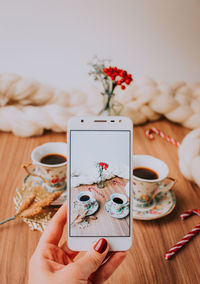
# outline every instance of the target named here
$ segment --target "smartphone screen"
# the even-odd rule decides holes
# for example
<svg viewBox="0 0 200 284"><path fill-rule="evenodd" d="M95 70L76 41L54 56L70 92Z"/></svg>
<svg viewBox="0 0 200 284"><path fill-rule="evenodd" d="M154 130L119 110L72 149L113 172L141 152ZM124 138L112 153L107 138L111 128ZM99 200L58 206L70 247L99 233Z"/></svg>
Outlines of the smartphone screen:
<svg viewBox="0 0 200 284"><path fill-rule="evenodd" d="M127 130L70 130L70 149L69 190L69 220L71 220L69 228L69 233L70 237L126 237L130 236L130 208L129 199L131 187L130 179L131 175L131 132Z"/></svg>

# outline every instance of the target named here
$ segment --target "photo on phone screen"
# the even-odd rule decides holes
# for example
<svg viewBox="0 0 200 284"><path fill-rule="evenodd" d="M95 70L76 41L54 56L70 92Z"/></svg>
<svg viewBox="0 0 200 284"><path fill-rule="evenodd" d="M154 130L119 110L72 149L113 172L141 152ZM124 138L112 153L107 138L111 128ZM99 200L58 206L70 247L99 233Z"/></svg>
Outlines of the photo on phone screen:
<svg viewBox="0 0 200 284"><path fill-rule="evenodd" d="M130 236L130 209L129 198L130 194L131 160L131 134L129 130L70 130L70 150L69 189L70 206L69 210L70 214L69 236L74 237L84 237L100 236L104 237L108 236L113 237L126 237Z"/></svg>

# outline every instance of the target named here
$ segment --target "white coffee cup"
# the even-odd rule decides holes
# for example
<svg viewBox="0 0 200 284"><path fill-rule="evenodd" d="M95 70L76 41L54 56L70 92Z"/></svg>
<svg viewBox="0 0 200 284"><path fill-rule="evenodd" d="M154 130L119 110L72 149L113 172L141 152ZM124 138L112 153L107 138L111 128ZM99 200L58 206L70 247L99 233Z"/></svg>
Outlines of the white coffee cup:
<svg viewBox="0 0 200 284"><path fill-rule="evenodd" d="M137 168L144 168L149 169L157 173L157 178L155 179L147 179L136 176L133 173L133 199L134 203L140 204L140 206L147 206L157 194L161 192L164 193L168 192L172 187L175 183L174 179L170 177L168 177L169 170L167 165L161 160L149 155L134 155L133 158L133 171Z"/></svg>
<svg viewBox="0 0 200 284"><path fill-rule="evenodd" d="M128 205L128 201L126 196L123 194L118 193L114 193L110 195L111 205L113 209L114 207L114 210L119 211L124 207L127 205Z"/></svg>
<svg viewBox="0 0 200 284"><path fill-rule="evenodd" d="M92 193L89 191L83 191L79 193L76 198L77 203L81 205L82 206L87 209L90 208L91 204L95 202L95 198L94 198Z"/></svg>
<svg viewBox="0 0 200 284"><path fill-rule="evenodd" d="M49 142L35 148L31 153L32 163L23 166L27 173L32 176L36 176L41 178L43 182L44 187L47 191L52 192L56 190L65 190L66 188L66 184L67 162L67 144L62 142ZM45 156L50 154L59 154L65 157L66 157L66 161L62 163L58 164L45 164L41 162L41 159ZM36 165L33 171L31 171L27 168L32 165Z"/></svg>

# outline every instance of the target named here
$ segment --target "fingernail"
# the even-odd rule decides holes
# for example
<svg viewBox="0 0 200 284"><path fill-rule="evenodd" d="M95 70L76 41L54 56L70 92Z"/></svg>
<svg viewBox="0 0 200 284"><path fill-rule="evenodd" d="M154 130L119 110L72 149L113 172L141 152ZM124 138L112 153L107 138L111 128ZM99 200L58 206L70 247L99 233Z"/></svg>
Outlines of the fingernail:
<svg viewBox="0 0 200 284"><path fill-rule="evenodd" d="M94 248L98 253L102 253L106 250L107 246L107 240L103 238L101 238L101 240L100 238L96 244L95 244Z"/></svg>

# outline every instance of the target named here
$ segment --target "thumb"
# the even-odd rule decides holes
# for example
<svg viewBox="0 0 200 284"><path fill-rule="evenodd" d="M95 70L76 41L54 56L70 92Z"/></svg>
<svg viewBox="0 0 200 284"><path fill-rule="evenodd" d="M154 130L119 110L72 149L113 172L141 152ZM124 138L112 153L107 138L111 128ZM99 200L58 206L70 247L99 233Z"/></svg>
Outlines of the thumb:
<svg viewBox="0 0 200 284"><path fill-rule="evenodd" d="M82 276L87 278L88 277L100 267L106 256L109 250L109 246L107 240L103 238L102 238L98 240L93 246L81 259L77 260L77 265L78 263L81 271Z"/></svg>

